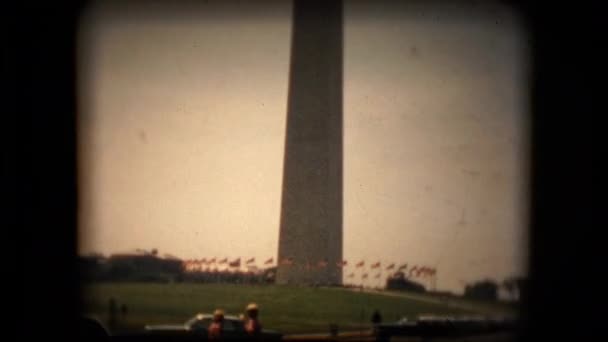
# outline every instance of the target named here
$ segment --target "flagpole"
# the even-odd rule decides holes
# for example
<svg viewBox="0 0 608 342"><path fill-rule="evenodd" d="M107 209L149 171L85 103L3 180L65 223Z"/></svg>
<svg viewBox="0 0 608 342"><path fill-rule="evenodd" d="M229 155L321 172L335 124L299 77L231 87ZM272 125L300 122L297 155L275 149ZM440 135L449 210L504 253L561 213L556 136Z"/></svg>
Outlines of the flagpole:
<svg viewBox="0 0 608 342"><path fill-rule="evenodd" d="M364 307L363 302L361 302L361 325L361 335L364 324L365 319L364 314ZM364 280L363 275L365 271L362 269L361 279L360 294L359 298L360 296L361 301L363 301L363 284ZM363 268L364 266L361 267Z"/></svg>

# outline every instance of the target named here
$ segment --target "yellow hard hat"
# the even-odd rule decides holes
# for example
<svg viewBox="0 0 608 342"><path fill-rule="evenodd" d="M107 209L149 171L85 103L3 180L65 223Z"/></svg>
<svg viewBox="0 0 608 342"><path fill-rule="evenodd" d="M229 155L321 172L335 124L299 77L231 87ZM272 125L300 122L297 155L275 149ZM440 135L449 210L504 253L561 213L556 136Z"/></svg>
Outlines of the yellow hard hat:
<svg viewBox="0 0 608 342"><path fill-rule="evenodd" d="M251 303L247 305L246 310L247 311L258 310L258 307L256 303Z"/></svg>

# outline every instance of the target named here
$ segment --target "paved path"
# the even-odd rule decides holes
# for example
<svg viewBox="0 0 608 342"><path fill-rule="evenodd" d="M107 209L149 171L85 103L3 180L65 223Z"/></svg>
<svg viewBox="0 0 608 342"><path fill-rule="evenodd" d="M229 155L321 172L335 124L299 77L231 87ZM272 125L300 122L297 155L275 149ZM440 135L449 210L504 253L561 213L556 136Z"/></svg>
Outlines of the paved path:
<svg viewBox="0 0 608 342"><path fill-rule="evenodd" d="M407 293L408 292L393 292L370 289L344 288L354 292L361 292L392 297L405 298L421 302L444 305L452 308L456 308L468 311L475 314L495 314L496 310L489 308L485 308L477 305L465 303L461 301L455 300L448 297L441 298Z"/></svg>

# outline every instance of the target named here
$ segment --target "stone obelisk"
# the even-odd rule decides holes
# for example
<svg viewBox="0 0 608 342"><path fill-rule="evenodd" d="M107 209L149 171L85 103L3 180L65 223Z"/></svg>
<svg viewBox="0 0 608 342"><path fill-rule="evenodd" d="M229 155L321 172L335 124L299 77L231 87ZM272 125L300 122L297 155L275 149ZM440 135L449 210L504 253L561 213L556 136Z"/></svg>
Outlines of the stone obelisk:
<svg viewBox="0 0 608 342"><path fill-rule="evenodd" d="M279 263L276 278L278 284L304 284L333 285L342 283L342 269L336 265L342 258L343 236L342 232L343 210L343 112L342 104L343 74L343 11L341 1L327 1L295 0L294 4L287 114L287 121L283 176L278 259Z"/></svg>

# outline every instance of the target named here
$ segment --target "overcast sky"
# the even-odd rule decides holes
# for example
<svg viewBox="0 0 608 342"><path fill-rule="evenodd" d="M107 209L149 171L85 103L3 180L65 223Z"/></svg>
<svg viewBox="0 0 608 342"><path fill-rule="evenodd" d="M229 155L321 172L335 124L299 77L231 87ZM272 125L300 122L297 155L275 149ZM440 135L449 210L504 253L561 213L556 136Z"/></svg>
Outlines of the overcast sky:
<svg viewBox="0 0 608 342"><path fill-rule="evenodd" d="M151 247L183 258L220 257L277 257L291 24L291 3L287 1L254 5L249 2L209 2L199 7L182 10L155 5L91 6L82 18L79 38L80 78L80 253L99 252L107 254ZM521 20L510 8L501 5L425 6L420 3L345 2L344 55L344 258L350 262L362 260L426 265L438 268L438 288L462 291L463 282L489 277L500 280L507 276L524 274L527 254L528 60L527 38Z"/></svg>

